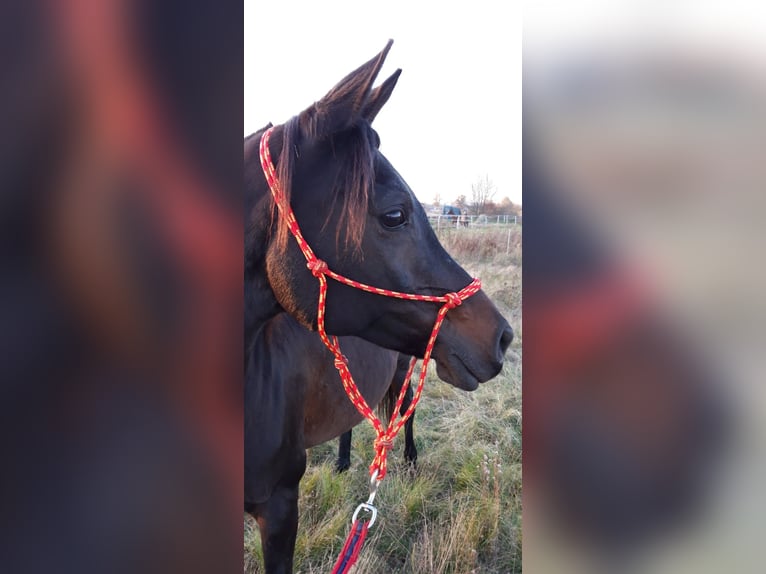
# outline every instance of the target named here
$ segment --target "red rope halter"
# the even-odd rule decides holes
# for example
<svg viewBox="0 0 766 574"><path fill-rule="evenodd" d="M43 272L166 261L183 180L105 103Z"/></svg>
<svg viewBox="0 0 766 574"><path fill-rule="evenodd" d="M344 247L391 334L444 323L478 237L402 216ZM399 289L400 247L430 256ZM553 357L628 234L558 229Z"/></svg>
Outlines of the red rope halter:
<svg viewBox="0 0 766 574"><path fill-rule="evenodd" d="M293 211L286 201L269 152L268 142L274 127L263 134L260 144L260 160L267 181L281 216L287 223L307 261L307 266L319 282L319 292L317 316L318 332L324 344L335 356L334 364L339 373L346 393L356 408L373 426L376 432L375 449L376 455L370 467L370 472L378 482L385 478L387 451L391 448L395 437L415 409L421 395L427 371L427 367L439 331L447 312L481 289L481 281L476 277L470 284L459 291L436 296L403 293L370 286L345 277L330 270L325 262L317 257L302 235ZM349 370L346 358L342 353L336 336L329 337L325 330L325 308L328 277L355 288L380 295L414 301L441 303L424 355L417 388L414 393L412 402L404 415L396 420L413 372L416 359L412 360L390 421L385 428L359 391Z"/></svg>
<svg viewBox="0 0 766 574"><path fill-rule="evenodd" d="M481 289L481 281L476 277L470 284L459 291L436 296L403 293L370 286L345 277L330 270L325 262L317 257L302 235L293 211L286 199L277 176L269 151L268 142L274 128L270 128L263 134L260 144L260 157L262 168L280 215L286 222L307 261L307 267L319 282L317 321L318 332L324 344L335 355L334 364L339 373L346 394L357 409L374 427L376 435L374 444L375 456L369 468L371 474L370 495L367 502L359 505L352 520L353 527L333 572L346 572L356 560L368 528L374 523L377 511L372 505L379 484L387 473L387 454L393 445L394 438L415 410L423 389L428 365L437 336L447 312ZM328 276L339 282L370 293L407 300L441 303L425 351L418 381L410 406L402 417L398 415L413 373L416 359L412 359L390 420L385 428L360 393L348 367L347 358L342 354L337 338L328 336L325 330L325 308ZM356 516L363 510L371 513L371 518L361 526Z"/></svg>
<svg viewBox="0 0 766 574"><path fill-rule="evenodd" d="M317 257L302 235L294 214L283 192L270 156L268 141L274 128L270 128L263 135L260 142L260 159L265 176L281 217L285 220L307 261L307 266L319 282L319 292L317 316L318 332L324 344L335 355L334 364L340 375L346 394L357 409L374 427L376 434L374 445L375 456L369 470L371 475L370 494L367 502L359 505L352 519L352 530L333 572L347 572L356 559L368 527L374 523L377 511L372 505L379 484L387 472L387 454L393 445L394 438L414 411L421 395L431 354L439 331L447 312L481 289L480 279L476 278L467 286L459 291L436 296L403 293L370 286L345 277L330 270L325 262ZM398 415L417 360L412 359L391 418L385 428L359 391L349 370L346 357L342 353L336 336L329 337L325 330L325 308L328 277L355 288L380 295L414 301L441 303L425 351L417 387L413 395L413 399L407 411L397 420ZM357 518L361 510L371 513L371 518L361 526Z"/></svg>

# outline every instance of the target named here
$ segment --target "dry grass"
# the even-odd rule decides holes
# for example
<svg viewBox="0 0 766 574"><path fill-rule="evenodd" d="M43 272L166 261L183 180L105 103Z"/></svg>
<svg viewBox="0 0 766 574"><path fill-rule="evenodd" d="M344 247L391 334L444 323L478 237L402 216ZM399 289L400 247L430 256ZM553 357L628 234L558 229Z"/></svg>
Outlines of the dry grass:
<svg viewBox="0 0 766 574"><path fill-rule="evenodd" d="M439 230L438 235L440 240L447 250L471 275L481 278L484 290L505 316L514 329L515 337L511 352L513 358L519 358L522 338L521 291L522 243L522 226L513 225L505 227L448 228Z"/></svg>
<svg viewBox="0 0 766 574"><path fill-rule="evenodd" d="M403 438L398 436L387 479L382 483L376 502L380 513L354 570L356 574L408 573L409 574L521 573L521 370L520 357L521 251L520 228L511 228L511 247L507 252L509 228L442 230L439 235L448 250L471 274L481 277L485 289L518 332L501 375L471 394L459 391L430 375L416 415L415 432L419 455L418 472L413 476L402 462ZM299 537L296 546L295 571L308 574L329 572L345 539L354 507L366 498L367 467L372 457L373 431L366 423L355 428L351 470L340 476L333 472L337 441L314 448L309 454L309 466L301 484ZM260 573L262 563L258 528L248 517L245 528L245 573Z"/></svg>

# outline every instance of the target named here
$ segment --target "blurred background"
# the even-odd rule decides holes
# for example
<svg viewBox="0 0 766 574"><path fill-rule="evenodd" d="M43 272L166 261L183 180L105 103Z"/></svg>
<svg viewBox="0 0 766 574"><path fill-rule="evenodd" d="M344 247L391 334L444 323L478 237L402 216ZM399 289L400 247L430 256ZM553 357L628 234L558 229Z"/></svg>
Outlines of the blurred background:
<svg viewBox="0 0 766 574"><path fill-rule="evenodd" d="M524 365L525 466L524 567L528 572L759 572L766 484L766 392L763 387L766 304L765 232L766 53L765 10L750 2L574 2L527 2L524 17Z"/></svg>
<svg viewBox="0 0 766 574"><path fill-rule="evenodd" d="M59 2L13 2L0 7L2 92L0 96L0 174L2 234L0 426L0 571L9 572L219 572L241 569L242 509L242 221L241 217L242 7L232 2L128 2L120 0L67 0Z"/></svg>

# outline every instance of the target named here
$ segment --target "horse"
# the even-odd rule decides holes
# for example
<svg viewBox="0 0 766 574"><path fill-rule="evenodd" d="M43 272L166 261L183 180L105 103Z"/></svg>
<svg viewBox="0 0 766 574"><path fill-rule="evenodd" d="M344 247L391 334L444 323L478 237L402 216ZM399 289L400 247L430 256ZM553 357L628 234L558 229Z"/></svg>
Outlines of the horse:
<svg viewBox="0 0 766 574"><path fill-rule="evenodd" d="M362 420L362 416L356 409L346 395L339 376L333 365L333 356L316 333L307 329L287 313L280 313L269 320L256 337L253 348L259 357L268 358L253 366L263 379L290 382L289 393L284 393L284 399L295 406L285 410L285 416L290 418L289 432L292 440L301 444L304 450L325 442L347 431ZM361 392L368 404L377 405L386 395L397 368L397 352L384 349L357 337L345 336L339 339ZM269 386L247 387L246 412L255 415L263 403L269 402L274 394L282 390ZM328 420L327 413L333 413L332 419Z"/></svg>
<svg viewBox="0 0 766 574"><path fill-rule="evenodd" d="M325 96L283 124L267 126L245 138L245 302L244 325L245 363L244 510L254 516L260 529L266 573L291 572L297 527L299 482L306 468L306 452L294 426L303 413L290 381L282 376L285 365L277 362L264 345L270 320L285 312L309 329L319 328L319 285L297 243L290 239L289 223L280 217L259 157L260 140L269 132L268 145L287 204L291 206L306 242L331 270L365 284L394 291L439 296L459 291L471 283L471 277L444 251L412 190L380 151L380 138L371 124L390 97L402 71L398 70L376 88L372 88L391 46L390 40L381 52L341 80ZM431 303L385 297L329 280L325 300L324 326L329 335L355 336L386 349L423 358L439 308ZM439 378L461 389L473 390L499 373L514 331L481 289L447 314L432 350ZM315 432L331 438L353 426L339 430L334 411L324 411ZM274 347L291 348L291 340L272 341ZM296 362L296 354L284 353L286 362Z"/></svg>
<svg viewBox="0 0 766 574"><path fill-rule="evenodd" d="M410 362L410 357L399 353L395 373L388 390L379 409L388 420L391 416L406 376ZM418 454L414 441L414 410L412 416L408 418L404 426L405 436L405 443L404 456L413 471L416 467ZM338 455L336 463L336 471L343 472L350 468L350 461L352 434L352 428L341 435L339 442ZM402 417L411 404L413 397L412 387L408 385L399 413Z"/></svg>

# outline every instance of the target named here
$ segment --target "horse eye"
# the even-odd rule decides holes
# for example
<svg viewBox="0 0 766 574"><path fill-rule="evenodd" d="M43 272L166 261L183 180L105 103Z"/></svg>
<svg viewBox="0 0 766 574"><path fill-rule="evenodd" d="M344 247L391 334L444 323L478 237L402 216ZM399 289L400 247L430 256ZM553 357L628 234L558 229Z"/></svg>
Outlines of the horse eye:
<svg viewBox="0 0 766 574"><path fill-rule="evenodd" d="M382 224L386 227L391 228L396 228L402 226L406 221L406 217L404 211L401 209L394 209L382 215L381 220Z"/></svg>

